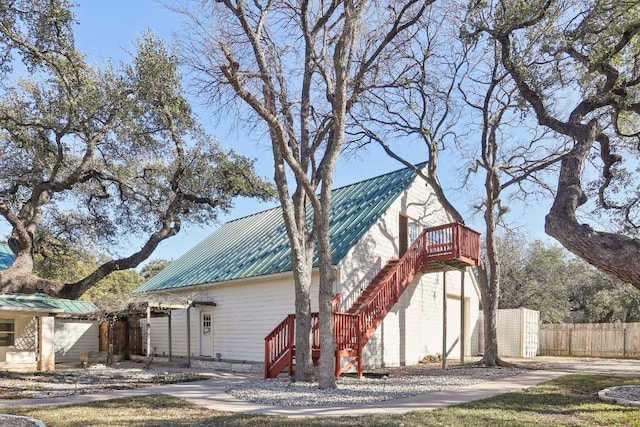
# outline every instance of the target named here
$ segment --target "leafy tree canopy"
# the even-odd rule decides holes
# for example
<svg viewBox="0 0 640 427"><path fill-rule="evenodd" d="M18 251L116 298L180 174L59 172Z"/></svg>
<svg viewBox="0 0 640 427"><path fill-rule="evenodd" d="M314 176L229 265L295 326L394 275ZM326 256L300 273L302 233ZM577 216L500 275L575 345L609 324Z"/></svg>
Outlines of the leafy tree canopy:
<svg viewBox="0 0 640 427"><path fill-rule="evenodd" d="M637 261L640 250L640 213L638 176L640 124L640 2L633 0L545 0L515 1L470 2L466 29L470 40L480 41L485 37L499 46L501 63L517 87L521 97L532 109L539 124L552 131L557 137L571 141L572 146L561 161L554 202L545 220L545 230L566 248L596 267L640 288L640 268ZM592 208L604 219L600 222L588 221L587 215Z"/></svg>
<svg viewBox="0 0 640 427"><path fill-rule="evenodd" d="M3 148L0 155L0 218L10 225L12 231L8 241L16 255L14 266L0 273L0 292L41 292L75 299L113 272L133 268L149 257L160 242L178 233L182 222L209 223L231 207L233 198L239 196L271 198L274 190L255 173L252 161L222 148L198 123L183 94L177 59L157 37L149 33L139 37L131 62L111 63L100 69L90 65L74 45L72 4L65 0L18 0L0 3L0 144ZM77 277L39 277L33 261L39 255L48 256L56 245L110 254L110 258L98 262ZM143 241L141 248L123 256L118 254L122 248L131 247L133 241Z"/></svg>
<svg viewBox="0 0 640 427"><path fill-rule="evenodd" d="M156 275L169 265L172 262L164 259L153 259L148 262L140 271L140 276L141 274L143 280L147 281Z"/></svg>
<svg viewBox="0 0 640 427"><path fill-rule="evenodd" d="M499 253L502 269L502 282L500 298L500 308L517 308L524 307L540 311L541 321L548 322L600 323L617 321L628 322L640 322L640 291L631 285L602 273L585 262L572 256L561 247L546 245L539 241L528 243L523 239L515 239L504 237L499 242Z"/></svg>

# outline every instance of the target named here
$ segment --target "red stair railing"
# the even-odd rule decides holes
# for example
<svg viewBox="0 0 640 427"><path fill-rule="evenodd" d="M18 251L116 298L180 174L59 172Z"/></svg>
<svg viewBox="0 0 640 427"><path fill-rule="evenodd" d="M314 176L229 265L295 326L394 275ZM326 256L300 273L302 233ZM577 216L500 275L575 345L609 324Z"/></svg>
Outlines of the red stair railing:
<svg viewBox="0 0 640 427"><path fill-rule="evenodd" d="M397 302L404 291L412 281L416 274L430 262L457 260L469 265L479 265L480 234L459 223L453 223L425 229L402 257L391 269L381 282L371 283L376 289L353 314L336 312L339 302L339 294L335 297L332 304L334 312L332 318L336 348L336 377L357 363L358 375L362 376L362 350L386 315ZM293 358L295 354L295 315L289 314L265 339L265 377L275 377L287 366L289 375L293 375ZM312 313L312 353L319 354L320 345L318 313ZM345 365L341 366L341 358L345 355L353 358Z"/></svg>
<svg viewBox="0 0 640 427"><path fill-rule="evenodd" d="M265 339L265 378L271 378L277 376L288 365L289 375L293 375L293 363L295 336L295 314L289 314Z"/></svg>
<svg viewBox="0 0 640 427"><path fill-rule="evenodd" d="M480 233L466 227L460 224L456 224L460 231L458 232L459 240L458 244L460 248L460 258L470 260L472 264L478 266L480 263Z"/></svg>
<svg viewBox="0 0 640 427"><path fill-rule="evenodd" d="M366 305L358 310L357 315L361 317L362 323L362 331L365 335L365 344L387 313L397 302L400 296L413 279L416 273L420 270L423 260L422 256L426 239L426 232L423 232L414 242L382 282L377 285L377 291L370 296L366 302Z"/></svg>

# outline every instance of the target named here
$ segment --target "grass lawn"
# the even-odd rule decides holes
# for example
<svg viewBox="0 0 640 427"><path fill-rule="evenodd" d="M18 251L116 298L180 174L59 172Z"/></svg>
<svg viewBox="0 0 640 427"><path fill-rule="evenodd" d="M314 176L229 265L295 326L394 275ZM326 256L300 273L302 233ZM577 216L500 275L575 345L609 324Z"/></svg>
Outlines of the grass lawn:
<svg viewBox="0 0 640 427"><path fill-rule="evenodd" d="M417 411L403 415L375 415L355 417L337 417L294 419L269 416L255 416L207 410L176 398L160 395L121 399L87 404L58 407L29 407L3 408L1 412L29 416L43 420L48 427L137 426L254 426L258 427L275 426L365 426L369 427L380 426L488 426L640 426L640 407L626 407L604 403L597 398L597 391L615 385L640 385L640 378L579 375L569 375L520 392L506 394L484 400L433 411Z"/></svg>

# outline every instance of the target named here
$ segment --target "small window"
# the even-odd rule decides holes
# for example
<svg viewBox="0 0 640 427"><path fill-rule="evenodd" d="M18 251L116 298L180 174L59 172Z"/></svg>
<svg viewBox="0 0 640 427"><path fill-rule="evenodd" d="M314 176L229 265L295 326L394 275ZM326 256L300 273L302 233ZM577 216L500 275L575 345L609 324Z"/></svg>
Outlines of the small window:
<svg viewBox="0 0 640 427"><path fill-rule="evenodd" d="M409 224L409 228L408 232L409 236L409 245L410 245L418 238L420 231L420 226L418 223L414 222L410 222Z"/></svg>
<svg viewBox="0 0 640 427"><path fill-rule="evenodd" d="M0 346L3 347L13 346L15 341L14 342L15 332L15 326L14 319L0 319Z"/></svg>
<svg viewBox="0 0 640 427"><path fill-rule="evenodd" d="M211 314L209 314L203 313L202 318L202 334L205 335L209 335L211 332Z"/></svg>

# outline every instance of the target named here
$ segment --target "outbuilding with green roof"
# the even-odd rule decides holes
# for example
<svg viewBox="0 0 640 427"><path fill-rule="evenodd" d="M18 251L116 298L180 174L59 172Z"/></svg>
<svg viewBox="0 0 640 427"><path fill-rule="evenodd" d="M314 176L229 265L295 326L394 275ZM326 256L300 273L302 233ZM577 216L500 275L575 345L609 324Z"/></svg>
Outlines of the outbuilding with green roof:
<svg viewBox="0 0 640 427"><path fill-rule="evenodd" d="M0 294L0 369L25 370L54 370L56 362L80 362L80 352L98 351L98 323L86 317L99 310L92 302L53 298L43 294L13 294ZM0 269L5 269L11 266L15 257L9 246L5 244L0 244Z"/></svg>
<svg viewBox="0 0 640 427"><path fill-rule="evenodd" d="M168 353L171 341L173 355L186 357L188 351L193 364L205 366L253 366L261 370L265 354L265 337L290 313L294 312L294 289L289 245L281 209L277 207L225 223L154 277L140 286L135 292L156 295L176 294L197 301L210 302L187 311L178 311L172 317L172 329L183 331L187 324L191 324L190 343L184 334L167 335L167 318L152 319L151 347L156 358ZM336 277L334 293L340 296L337 311L348 312L377 276L404 255L425 228L451 223L451 218L439 203L432 189L409 167L333 190L330 214L330 231ZM367 366L388 366L417 363L426 356L441 353L445 339L442 326L445 310L449 327L446 338L449 356L472 353L473 333L478 316L479 294L474 277L469 269L453 269L448 273L419 271L368 340L363 357ZM314 268L310 304L313 311L317 311L318 275ZM446 273L447 286L443 288Z"/></svg>

